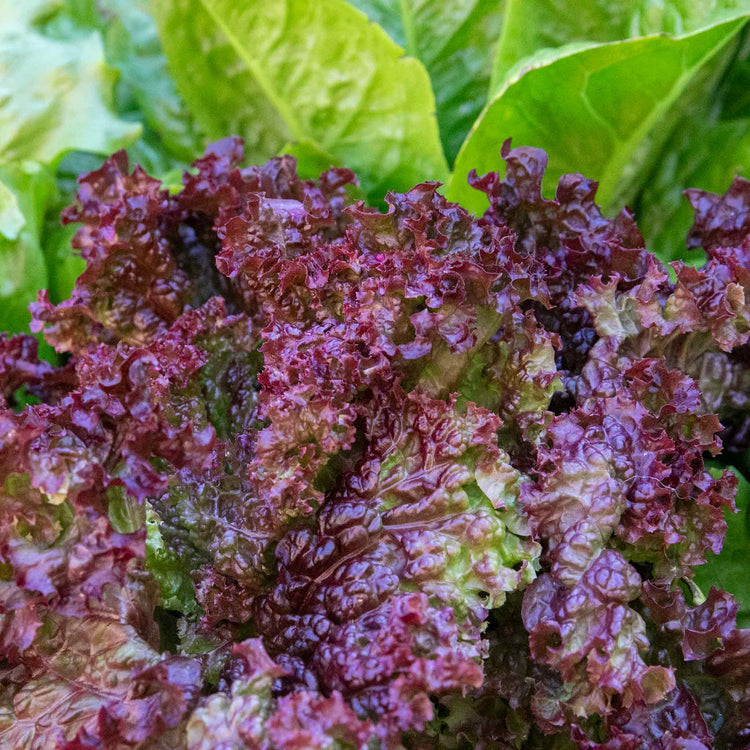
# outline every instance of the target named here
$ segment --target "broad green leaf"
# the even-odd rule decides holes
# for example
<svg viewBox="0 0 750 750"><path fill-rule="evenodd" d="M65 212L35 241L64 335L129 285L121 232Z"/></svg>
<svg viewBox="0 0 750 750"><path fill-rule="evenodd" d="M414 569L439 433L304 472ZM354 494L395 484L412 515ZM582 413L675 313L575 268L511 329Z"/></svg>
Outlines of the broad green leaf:
<svg viewBox="0 0 750 750"><path fill-rule="evenodd" d="M744 29L741 41L723 79L718 87L717 94L714 98L717 103L717 115L723 120L742 119L750 117L750 87L748 83L750 75L750 24Z"/></svg>
<svg viewBox="0 0 750 750"><path fill-rule="evenodd" d="M574 4L573 0L554 1L550 0L507 0L504 14L502 30L493 63L490 89L493 93L501 88L512 68L522 60L543 49L560 47L572 42L610 42L627 37L628 18L632 12L634 3L630 0L582 0Z"/></svg>
<svg viewBox="0 0 750 750"><path fill-rule="evenodd" d="M532 69L500 91L488 105L460 151L447 194L473 211L485 210L486 198L466 185L467 173L474 167L480 174L500 168L499 152L503 141L512 136L515 145L533 145L546 149L550 158L545 187L554 186L563 173L580 172L600 182L598 199L604 206L617 206L633 197L652 161L682 113L704 92L688 89L706 64L722 51L743 26L746 18L739 18L678 38L655 36L600 45L575 51Z"/></svg>
<svg viewBox="0 0 750 750"><path fill-rule="evenodd" d="M139 126L119 120L110 109L110 96L115 74L105 65L101 41L97 34L77 35L68 39L43 34L40 25L58 4L47 0L0 0L0 160L30 160L43 163L52 163L68 150L81 149L107 154L135 140L140 130Z"/></svg>
<svg viewBox="0 0 750 750"><path fill-rule="evenodd" d="M721 194L726 191L735 175L750 177L750 119L722 122L708 125L700 120L692 122L686 117L685 129L678 128L665 156L647 181L636 205L638 223L647 241L647 246L664 261L680 259L688 263L703 264L706 255L700 250L687 251L685 247L686 235L693 221L693 211L683 194L684 188L695 187Z"/></svg>
<svg viewBox="0 0 750 750"><path fill-rule="evenodd" d="M117 104L120 111L144 121L151 131L149 141L175 158L188 163L202 153L206 143L193 118L186 108L167 70L167 65L154 19L147 9L149 0L99 0L99 7L104 21L102 30L108 63L119 71L121 78L118 88Z"/></svg>
<svg viewBox="0 0 750 750"><path fill-rule="evenodd" d="M380 199L387 189L404 190L425 179L445 179L447 170L434 113L435 103L427 73L419 61L403 56L403 51L380 28L343 0L269 0L155 0L154 9L170 70L203 130L214 139L237 133L245 139L248 159L260 162L277 153L288 142L307 142L331 164L347 165L356 171L369 195Z"/></svg>
<svg viewBox="0 0 750 750"><path fill-rule="evenodd" d="M85 268L85 262L79 255L75 253L71 245L72 239L79 227L75 225L63 226L59 218L62 202L57 200L48 212L42 242L48 277L46 287L53 302L58 303L68 298L78 277Z"/></svg>
<svg viewBox="0 0 750 750"><path fill-rule="evenodd" d="M748 564L750 558L750 483L741 475L737 473L739 484L736 499L737 513L726 510L727 531L722 551L718 556L709 553L707 562L695 569L695 581L704 593L708 592L711 586L723 589L733 594L740 607L738 618L738 625L745 628L750 627L750 575L748 575Z"/></svg>
<svg viewBox="0 0 750 750"><path fill-rule="evenodd" d="M498 91L506 81L509 71L523 59L545 48L556 48L575 42L593 42L604 43L658 33L678 35L690 32L750 9L749 0L507 0L503 21L502 33L496 51L492 72L491 91Z"/></svg>
<svg viewBox="0 0 750 750"><path fill-rule="evenodd" d="M454 159L464 138L486 101L493 51L500 33L504 0L350 0L351 4L365 12L370 19L380 24L398 44L405 48L407 54L422 61L430 74L437 103L437 115L443 142L450 161Z"/></svg>
<svg viewBox="0 0 750 750"><path fill-rule="evenodd" d="M47 276L43 254L40 243L40 235L45 209L53 197L55 188L51 172L34 162L0 165L0 331L20 331L27 330L30 317L27 306L36 296L37 289L46 286Z"/></svg>
<svg viewBox="0 0 750 750"><path fill-rule="evenodd" d="M663 155L656 163L654 170L643 182L644 186L633 206L648 246L664 261L680 259L690 263L703 263L706 254L699 250L688 253L685 249L685 237L693 221L693 212L683 193L684 188L694 187L720 194L725 192L737 174L750 179L750 33L750 29L745 27L744 42L719 82L708 88L715 93L698 108L685 114L674 129Z"/></svg>
<svg viewBox="0 0 750 750"><path fill-rule="evenodd" d="M26 220L20 208L17 196L9 187L0 182L0 235L5 240L12 241L17 239L20 232L26 224Z"/></svg>
<svg viewBox="0 0 750 750"><path fill-rule="evenodd" d="M96 30L102 38L106 63L117 73L117 82L114 88L113 107L121 119L142 126L141 137L128 148L130 158L151 173L159 174L179 166L183 167L203 151L206 140L198 133L194 119L183 104L169 75L154 19L147 9L150 0L59 0L56 12L40 26L46 35L64 39L89 35Z"/></svg>

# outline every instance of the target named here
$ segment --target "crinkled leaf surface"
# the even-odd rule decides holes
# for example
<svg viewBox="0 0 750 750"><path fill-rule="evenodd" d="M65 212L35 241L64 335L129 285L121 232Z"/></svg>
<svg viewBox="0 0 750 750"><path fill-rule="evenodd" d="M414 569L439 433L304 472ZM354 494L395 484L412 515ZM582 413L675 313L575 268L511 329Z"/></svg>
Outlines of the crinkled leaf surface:
<svg viewBox="0 0 750 750"><path fill-rule="evenodd" d="M160 518L150 508L146 514L146 521L147 531L145 561L146 566L153 575L159 585L160 601L165 608L191 614L196 611L195 595L193 589L192 581L185 571L185 566L178 553L174 548L165 543L158 526Z"/></svg>
<svg viewBox="0 0 750 750"><path fill-rule="evenodd" d="M721 552L717 555L709 555L708 561L695 569L695 581L703 591L707 592L713 586L720 588L733 594L739 606L737 618L739 627L750 628L750 584L747 573L748 561L750 557L750 482L738 475L739 486L736 498L737 514L726 510L727 531Z"/></svg>
<svg viewBox="0 0 750 750"><path fill-rule="evenodd" d="M14 686L12 676L0 712L0 744L8 747L40 750L53 747L84 746L91 742L100 742L99 747L122 748L130 747L178 723L184 711L196 701L200 682L200 667L197 661L178 656L163 658L130 623L119 621L118 613L103 607L96 615L81 619L49 616L37 635L33 660L37 663L24 684Z"/></svg>
<svg viewBox="0 0 750 750"><path fill-rule="evenodd" d="M54 306L43 293L33 305L33 326L71 360L59 368L40 361L32 336L0 337L0 654L0 728L16 746L30 737L42 747L281 748L555 746L569 736L581 749L657 747L740 746L748 735L747 632L735 629L737 605L726 591L682 588L709 554L720 552L737 482L732 472L709 473L703 459L729 445L738 452L750 442L747 390L750 335L750 184L738 178L724 195L689 191L696 215L688 240L710 256L703 269L674 264L674 280L647 249L628 209L608 219L595 203L596 183L576 174L562 177L553 201L541 195L546 156L539 149L503 147L507 175L471 176L491 205L480 219L442 197L433 181L387 196L385 213L352 198L353 172L335 168L310 181L300 180L291 156L241 169L242 141L231 137L209 147L173 195L119 152L80 182L78 200L63 216L81 225L73 241L87 264L69 299ZM19 229L10 206L9 235Z"/></svg>
<svg viewBox="0 0 750 750"><path fill-rule="evenodd" d="M437 103L437 115L443 143L449 160L454 160L462 142L485 103L493 52L501 28L503 0L350 0L351 4L365 12L370 19L381 25L396 42L404 48L407 54L422 61L430 76Z"/></svg>
<svg viewBox="0 0 750 750"><path fill-rule="evenodd" d="M496 167L501 144L508 136L520 144L542 145L549 151L550 167L547 178L553 185L564 172L582 171L600 183L600 200L606 205L619 204L631 196L639 183L641 170L647 167L660 148L679 112L675 106L705 64L711 61L735 36L743 26L744 16L682 37L672 38L655 36L605 44L564 54L528 71L502 89L488 105L460 150L447 194L473 210L481 210L485 204L465 185L466 176L472 167L481 173Z"/></svg>
<svg viewBox="0 0 750 750"><path fill-rule="evenodd" d="M345 164L357 170L367 192L381 200L386 189L404 189L423 179L444 179L447 169L434 114L435 104L427 73L419 61L403 57L402 50L360 12L340 0L322 0L313 4L297 0L268 3L238 3L227 0L163 0L154 7L171 73L200 124L211 137L241 134L253 159L267 159L289 142L309 142L325 155L329 164Z"/></svg>

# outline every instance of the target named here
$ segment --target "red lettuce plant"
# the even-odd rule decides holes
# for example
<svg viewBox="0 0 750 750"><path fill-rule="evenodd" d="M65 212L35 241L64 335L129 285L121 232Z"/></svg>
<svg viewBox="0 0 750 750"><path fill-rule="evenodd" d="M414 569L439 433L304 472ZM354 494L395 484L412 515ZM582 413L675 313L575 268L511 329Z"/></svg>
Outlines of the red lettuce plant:
<svg viewBox="0 0 750 750"><path fill-rule="evenodd" d="M77 203L63 217L82 224L73 243L87 263L69 300L53 307L43 292L32 307L33 325L64 358L59 368L38 360L31 336L5 337L0 343L0 377L5 405L0 415L0 675L0 746L11 748L373 748L482 747L683 748L740 747L750 740L750 632L736 629L733 597L712 587L705 597L692 582L693 569L721 547L737 481L731 472L712 475L703 458L750 444L750 307L750 184L738 179L725 197L690 192L698 216L689 240L710 255L703 269L674 264L673 274L646 251L630 212L608 220L594 204L596 184L578 175L563 176L553 201L540 195L546 157L538 149L505 147L506 174L470 178L492 204L479 220L441 196L434 182L388 197L385 214L350 198L354 174L340 168L303 182L289 156L241 169L242 142L232 138L213 145L173 196L119 153L81 180Z"/></svg>

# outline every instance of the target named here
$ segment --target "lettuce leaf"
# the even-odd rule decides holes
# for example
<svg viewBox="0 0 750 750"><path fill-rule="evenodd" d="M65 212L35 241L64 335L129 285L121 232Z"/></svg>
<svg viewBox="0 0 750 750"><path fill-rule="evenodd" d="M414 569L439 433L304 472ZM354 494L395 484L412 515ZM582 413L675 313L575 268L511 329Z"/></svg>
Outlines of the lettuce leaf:
<svg viewBox="0 0 750 750"><path fill-rule="evenodd" d="M689 106L688 88L704 68L737 36L748 16L738 11L738 17L680 37L646 37L570 50L530 68L507 82L488 104L459 153L447 192L451 199L460 201L475 212L487 205L464 182L470 169L488 171L495 167L502 142L510 136L524 144L546 144L551 164L546 177L553 185L564 172L580 169L600 182L600 200L607 206L618 207L634 196L640 184L641 172L652 164L685 106Z"/></svg>
<svg viewBox="0 0 750 750"><path fill-rule="evenodd" d="M707 3L700 0L682 0L656 3L645 0L624 3L595 0L555 3L544 0L508 0L505 7L502 33L496 49L490 89L493 93L499 91L510 76L513 68L544 49L553 51L574 43L604 43L661 33L677 36L717 23L749 8L745 0L721 0Z"/></svg>
<svg viewBox="0 0 750 750"><path fill-rule="evenodd" d="M713 192L723 192L736 175L747 177L750 166L750 110L744 83L750 73L750 29L746 28L737 43L725 54L717 71L712 74L710 95L682 116L667 146L668 154L658 162L647 178L634 206L641 218L640 223L664 260L681 260L694 263L702 262L704 256L698 251L686 253L683 240L692 219L691 206L683 195L684 186L690 186Z"/></svg>
<svg viewBox="0 0 750 750"><path fill-rule="evenodd" d="M448 159L452 162L477 116L485 104L493 51L499 35L503 13L502 4L492 0L430 0L426 2L386 0L353 0L351 4L366 13L370 19L382 26L392 39L405 49L407 55L421 60L429 73L436 99L438 120L442 140Z"/></svg>
<svg viewBox="0 0 750 750"><path fill-rule="evenodd" d="M58 212L59 199L55 170L64 155L76 149L105 153L134 141L140 132L138 125L120 120L113 111L111 96L116 73L105 64L102 42L96 33L87 32L79 23L92 15L81 8L69 14L60 12L59 4L48 0L33 0L22 4L0 2L0 66L8 72L4 79L5 94L0 105L0 176L3 209L0 241L4 283L0 292L3 302L0 328L10 331L26 331L30 318L27 307L40 288L48 287L65 295L70 289L62 280L70 266L80 273L80 266L70 260L69 235L59 238L46 219Z"/></svg>
<svg viewBox="0 0 750 750"><path fill-rule="evenodd" d="M26 305L34 298L38 288L48 283L45 260L41 244L44 214L55 193L55 184L50 170L34 162L0 163L0 274L2 275L0 325L2 329L13 332L27 330L31 318Z"/></svg>
<svg viewBox="0 0 750 750"><path fill-rule="evenodd" d="M287 142L307 144L330 165L346 164L358 169L365 191L379 200L388 188L405 189L422 179L443 179L448 172L434 115L435 103L427 74L420 62L403 57L400 49L382 30L369 24L365 16L341 0L324 0L314 5L293 1L264 6L213 0L170 0L155 7L162 43L178 87L205 132L215 139L235 132L245 138L250 156L262 159L280 151ZM200 56L192 53L197 47L204 51Z"/></svg>
<svg viewBox="0 0 750 750"><path fill-rule="evenodd" d="M31 0L22 4L4 0L0 7L1 28L0 45L1 54L0 65L9 72L3 83L13 95L3 97L0 109L0 160L31 160L44 163L55 163L66 151L79 149L106 154L135 140L141 131L137 125L121 121L112 111L111 91L115 73L105 65L101 40L96 34L82 35L75 33L66 38L46 32L38 25L55 9L56 3L45 0Z"/></svg>

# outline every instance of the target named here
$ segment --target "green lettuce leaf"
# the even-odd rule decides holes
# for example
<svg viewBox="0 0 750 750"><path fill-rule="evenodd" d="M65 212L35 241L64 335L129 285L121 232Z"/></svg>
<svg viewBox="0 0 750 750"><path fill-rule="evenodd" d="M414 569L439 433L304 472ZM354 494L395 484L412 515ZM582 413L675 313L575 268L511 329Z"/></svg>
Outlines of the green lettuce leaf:
<svg viewBox="0 0 750 750"><path fill-rule="evenodd" d="M40 288L49 287L54 300L68 295L74 279L82 269L82 263L70 250L71 231L61 227L58 214L74 193L72 184L65 188L67 168L58 168L65 155L80 149L103 154L132 143L140 132L140 125L120 119L113 110L112 95L117 73L106 65L101 39L93 29L96 8L92 0L70 0L66 4L50 0L31 0L21 3L0 0L0 69L4 71L0 99L0 270L2 274L0 328L11 331L26 330L30 319L27 307ZM78 171L93 168L89 162Z"/></svg>
<svg viewBox="0 0 750 750"><path fill-rule="evenodd" d="M544 48L558 48L570 43L593 42L604 43L658 33L684 34L715 23L749 7L747 0L617 0L564 0L560 3L549 0L506 0L502 32L496 51L492 73L491 91L499 91L512 68L522 60Z"/></svg>
<svg viewBox="0 0 750 750"><path fill-rule="evenodd" d="M71 33L67 39L52 33L44 34L43 20L58 7L54 0L30 0L19 3L12 0L0 0L0 68L4 71L0 101L0 160L31 160L43 163L55 163L66 151L80 149L106 154L135 141L140 131L139 125L121 121L111 110L109 97L115 73L105 65L101 39L95 34Z"/></svg>
<svg viewBox="0 0 750 750"><path fill-rule="evenodd" d="M69 296L73 288L75 281L85 268L85 261L72 249L71 242L77 228L72 225L63 226L61 222L61 211L73 202L78 189L77 176L100 167L101 158L94 154L76 151L67 153L60 161L55 172L56 193L47 207L41 241L47 270L46 285L52 300L61 301Z"/></svg>
<svg viewBox="0 0 750 750"><path fill-rule="evenodd" d="M117 91L118 108L132 117L143 121L145 128L144 138L157 150L162 150L169 156L186 163L205 147L206 143L194 119L179 95L175 85L167 70L167 65L153 16L149 13L147 0L99 0L100 18L107 62L119 71L121 78ZM145 155L152 164L155 155ZM164 165L159 165L160 171L164 171Z"/></svg>
<svg viewBox="0 0 750 750"><path fill-rule="evenodd" d="M155 6L155 13L170 69L180 90L202 128L213 138L235 133L244 137L250 161L265 160L291 141L309 143L330 164L344 164L358 171L366 192L381 199L386 189L405 189L424 179L445 179L447 169L434 114L435 104L427 73L419 61L402 56L402 50L360 12L340 0L323 0L313 3L291 0L275 3L239 3L228 0L164 0Z"/></svg>
<svg viewBox="0 0 750 750"><path fill-rule="evenodd" d="M396 42L406 50L407 54L422 61L430 75L437 102L437 115L442 139L449 159L454 160L462 142L485 103L492 60L492 51L499 36L502 18L502 3L495 0L350 0L351 4L365 12L370 19L380 24Z"/></svg>
<svg viewBox="0 0 750 750"><path fill-rule="evenodd" d="M47 283L47 273L40 238L45 209L54 194L55 186L50 170L33 162L0 164L0 330L15 331L29 330L30 314L26 306L36 295L36 290Z"/></svg>
<svg viewBox="0 0 750 750"><path fill-rule="evenodd" d="M448 190L449 197L478 212L486 208L486 200L466 184L467 173L473 168L482 173L498 168L501 143L512 135L517 145L530 144L547 148L550 157L545 183L553 186L563 173L582 172L601 182L598 196L605 206L621 205L632 197L640 185L645 170L659 152L673 126L692 101L705 92L689 88L705 66L733 40L744 25L747 14L703 30L677 38L654 36L570 50L564 55L533 68L511 82L490 102L460 151Z"/></svg>
<svg viewBox="0 0 750 750"><path fill-rule="evenodd" d="M193 584L188 574L184 572L184 564L177 553L165 543L159 530L159 517L150 507L146 513L146 526L147 530L145 562L147 568L153 576L159 586L159 602L166 609L174 610L193 615L199 611L195 598Z"/></svg>
<svg viewBox="0 0 750 750"><path fill-rule="evenodd" d="M713 76L718 79L711 88L712 92L699 107L684 114L675 128L669 143L669 153L660 158L651 174L644 181L644 186L634 205L642 230L652 246L664 261L678 259L695 263L702 262L706 257L700 252L685 254L685 237L693 219L693 210L683 195L684 188L693 187L722 194L736 175L750 176L750 97L747 82L750 78L750 29L746 28L736 49L731 49L729 57Z"/></svg>

